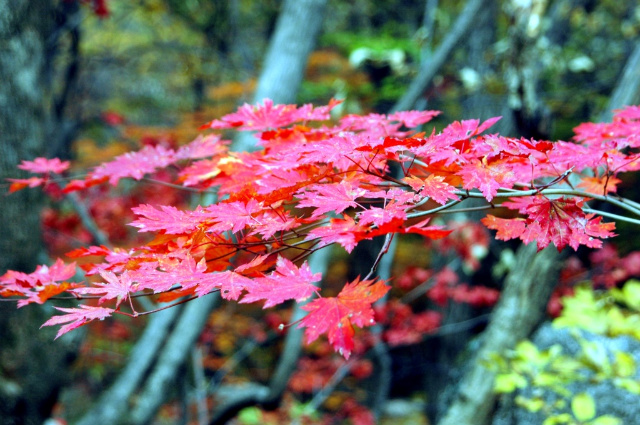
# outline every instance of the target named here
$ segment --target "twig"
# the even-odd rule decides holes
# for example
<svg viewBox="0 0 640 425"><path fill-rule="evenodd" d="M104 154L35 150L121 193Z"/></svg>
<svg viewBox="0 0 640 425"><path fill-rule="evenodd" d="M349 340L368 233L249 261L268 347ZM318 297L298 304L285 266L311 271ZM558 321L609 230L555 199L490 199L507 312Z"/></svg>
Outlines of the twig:
<svg viewBox="0 0 640 425"><path fill-rule="evenodd" d="M385 236L385 240L383 246L380 251L370 271L367 275L363 280L369 280L374 274L381 260L386 253L388 253L394 235L393 233L389 233Z"/></svg>
<svg viewBox="0 0 640 425"><path fill-rule="evenodd" d="M311 401L307 404L304 410L305 414L308 415L316 411L334 391L339 384L349 373L355 362L356 358L354 357L344 363L337 369L323 388L315 394Z"/></svg>
<svg viewBox="0 0 640 425"><path fill-rule="evenodd" d="M605 212L606 211L597 210L590 208L584 208L583 211L587 213L593 213L602 216L611 218L618 221L623 221L635 224L640 225L640 220L635 219L624 216L621 216L616 214Z"/></svg>
<svg viewBox="0 0 640 425"><path fill-rule="evenodd" d="M109 240L105 233L98 227L95 221L88 211L85 204L80 199L76 193L69 193L67 196L73 208L78 215L85 229L91 234L93 238L98 244L110 247L111 245Z"/></svg>

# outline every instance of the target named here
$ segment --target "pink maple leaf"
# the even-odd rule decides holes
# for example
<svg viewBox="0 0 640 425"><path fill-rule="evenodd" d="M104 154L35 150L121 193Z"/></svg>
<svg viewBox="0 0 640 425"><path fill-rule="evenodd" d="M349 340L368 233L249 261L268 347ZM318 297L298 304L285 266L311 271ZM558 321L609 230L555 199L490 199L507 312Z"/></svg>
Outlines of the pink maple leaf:
<svg viewBox="0 0 640 425"><path fill-rule="evenodd" d="M404 221L406 219L406 215L405 211L406 205L401 205L393 200L383 207L385 208L371 207L358 213L359 223L361 226L365 226L369 224L373 224L377 226L381 226L386 223L396 220L400 220Z"/></svg>
<svg viewBox="0 0 640 425"><path fill-rule="evenodd" d="M237 128L240 130L266 130L272 128L283 128L297 122L311 120L325 120L329 118L328 112L340 102L334 102L324 107L314 108L310 105L305 105L299 109L294 105L274 105L272 100L268 99L264 99L262 104L255 105L245 104L239 108L236 112L223 116L220 120L213 120L202 127L216 129Z"/></svg>
<svg viewBox="0 0 640 425"><path fill-rule="evenodd" d="M250 199L247 203L240 201L221 203L209 206L202 210L203 211L195 216L211 219L215 224L209 230L216 232L222 232L230 230L234 233L244 229L248 225L259 224L252 215L260 212L263 208L262 204L254 199Z"/></svg>
<svg viewBox="0 0 640 425"><path fill-rule="evenodd" d="M43 265L37 266L35 271L29 274L20 273L19 275L22 277L23 281L32 286L41 285L45 285L69 279L75 275L76 267L76 263L65 264L61 259L57 259L51 266Z"/></svg>
<svg viewBox="0 0 640 425"><path fill-rule="evenodd" d="M55 316L46 321L41 327L68 323L60 328L55 338L56 339L62 335L70 331L86 324L93 320L99 319L100 320L110 316L115 310L110 308L98 307L86 305L80 305L80 308L70 308L54 307L56 309L66 313L65 315Z"/></svg>
<svg viewBox="0 0 640 425"><path fill-rule="evenodd" d="M122 274L118 276L109 271L100 271L100 274L106 282L96 283L94 287L78 288L72 291L81 295L90 294L104 294L98 301L101 304L107 300L116 299L116 309L122 302L127 300L132 289L133 283L128 271L123 272Z"/></svg>
<svg viewBox="0 0 640 425"><path fill-rule="evenodd" d="M313 229L308 234L305 240L311 240L321 238L317 248L338 242L346 251L350 253L364 236L367 229L355 223L353 219L345 215L343 219L337 218L332 218L328 226L324 226Z"/></svg>
<svg viewBox="0 0 640 425"><path fill-rule="evenodd" d="M252 234L260 234L265 239L271 238L275 234L278 232L284 232L300 226L300 221L293 217L289 217L289 211L283 210L277 212L269 210L266 210L256 215Z"/></svg>
<svg viewBox="0 0 640 425"><path fill-rule="evenodd" d="M196 293L198 296L202 296L212 292L215 288L220 288L222 298L229 300L238 300L242 293L246 290L254 287L256 284L253 280L232 271L223 271L225 272L208 273L202 277L196 288Z"/></svg>
<svg viewBox="0 0 640 425"><path fill-rule="evenodd" d="M70 161L62 161L58 158L49 159L42 157L37 157L33 161L29 161L23 160L22 163L17 167L20 169L29 171L33 173L55 173L59 174L67 170L70 166Z"/></svg>
<svg viewBox="0 0 640 425"><path fill-rule="evenodd" d="M137 152L129 152L118 156L112 161L101 164L92 171L87 178L97 180L108 177L110 183L115 187L120 179L129 177L138 180L142 179L145 174L156 172L156 169L165 167L176 160L175 153L172 149L167 149L160 145L154 146L147 145Z"/></svg>
<svg viewBox="0 0 640 425"><path fill-rule="evenodd" d="M405 127L411 128L416 127L432 120L436 116L440 115L442 112L433 110L425 111L415 111L402 111L394 113L388 116L389 120L402 122Z"/></svg>
<svg viewBox="0 0 640 425"><path fill-rule="evenodd" d="M474 159L469 163L462 166L458 173L463 179L463 188L468 189L478 188L490 203L500 187L511 187L517 179L510 166L510 164L502 161L487 162Z"/></svg>
<svg viewBox="0 0 640 425"><path fill-rule="evenodd" d="M442 205L444 205L450 199L459 200L458 196L455 194L456 188L446 183L444 177L433 174L424 179L421 179L413 176L404 178L403 181L407 182L415 191L419 192L422 196L430 198Z"/></svg>
<svg viewBox="0 0 640 425"><path fill-rule="evenodd" d="M277 260L275 271L268 276L255 279L255 284L247 289L247 294L242 298L241 303L249 303L261 300L265 300L264 308L268 308L282 303L287 300L292 299L297 301L301 301L307 298L317 290L313 283L318 282L322 277L320 273L312 274L309 266L305 261L299 268L291 261L283 257L279 256Z"/></svg>
<svg viewBox="0 0 640 425"><path fill-rule="evenodd" d="M179 148L175 155L176 159L199 159L214 156L222 153L226 151L226 145L230 142L226 141L222 141L219 135L211 134L204 136L200 135L190 143Z"/></svg>
<svg viewBox="0 0 640 425"><path fill-rule="evenodd" d="M348 181L343 181L339 183L321 184L315 184L307 187L300 191L297 195L300 200L296 208L313 207L317 208L312 212L312 218L316 218L328 212L340 213L350 207L355 207L359 205L354 201L368 192L364 189L355 187Z"/></svg>
<svg viewBox="0 0 640 425"><path fill-rule="evenodd" d="M131 226L139 228L139 232L162 231L167 234L180 234L192 232L202 223L197 217L201 211L199 208L196 212L179 210L172 206L161 206L157 209L150 205L143 204L137 207L132 208L133 213L141 217L130 223Z"/></svg>

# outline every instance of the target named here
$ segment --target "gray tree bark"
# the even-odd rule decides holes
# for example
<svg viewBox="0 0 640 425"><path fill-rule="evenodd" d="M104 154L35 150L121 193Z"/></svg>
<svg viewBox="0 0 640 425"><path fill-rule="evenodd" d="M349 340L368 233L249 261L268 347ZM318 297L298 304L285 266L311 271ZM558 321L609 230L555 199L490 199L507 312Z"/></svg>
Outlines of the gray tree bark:
<svg viewBox="0 0 640 425"><path fill-rule="evenodd" d="M611 97L606 110L600 115L600 120L604 122L612 120L614 110L630 105L634 105L640 102L640 39L630 55L622 72L622 76L613 90Z"/></svg>
<svg viewBox="0 0 640 425"><path fill-rule="evenodd" d="M556 283L560 262L558 261L560 255L553 245L536 254L536 244L522 245L517 254L517 261L513 269L509 274L499 302L495 308L487 329L483 334L481 347L470 364L471 366L460 383L457 395L443 419L439 421L439 425L481 425L487 422L497 397L493 390L495 374L483 365L488 361L490 353L498 353L514 347L519 341L526 338L542 320L549 297Z"/></svg>
<svg viewBox="0 0 640 425"><path fill-rule="evenodd" d="M270 98L276 103L294 103L304 76L308 58L316 42L323 21L327 0L285 0L276 24L276 28L271 40L266 54L254 97L253 103L261 102L266 98ZM255 141L251 134L243 133L234 142L233 149L237 151L247 151L255 148Z"/></svg>
<svg viewBox="0 0 640 425"><path fill-rule="evenodd" d="M49 0L0 0L0 178L2 190L0 212L0 275L8 269L32 272L37 264L43 260L43 248L40 236L40 210L44 200L37 190L25 190L6 197L6 178L21 175L16 167L21 160L44 155L48 140L51 105L51 99L46 77L48 41L53 27L53 2ZM52 312L37 307L18 310L13 302L1 302L0 309L0 424L41 424L49 415L57 397L57 392L67 378L68 366L78 334L53 342L54 330L39 331L38 328Z"/></svg>

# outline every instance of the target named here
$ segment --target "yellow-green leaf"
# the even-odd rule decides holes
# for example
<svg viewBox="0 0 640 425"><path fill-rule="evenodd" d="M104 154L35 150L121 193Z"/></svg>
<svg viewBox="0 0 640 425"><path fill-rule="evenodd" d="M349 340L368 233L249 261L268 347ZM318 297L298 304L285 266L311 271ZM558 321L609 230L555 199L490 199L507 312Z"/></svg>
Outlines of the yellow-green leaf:
<svg viewBox="0 0 640 425"><path fill-rule="evenodd" d="M618 377L625 378L635 375L636 370L636 366L634 358L628 353L620 351L615 351L615 359L613 367L614 368L614 372Z"/></svg>
<svg viewBox="0 0 640 425"><path fill-rule="evenodd" d="M501 374L496 376L494 384L494 391L498 393L509 393L513 392L517 388L523 388L527 386L527 380L522 376L517 374L511 373L513 374Z"/></svg>
<svg viewBox="0 0 640 425"><path fill-rule="evenodd" d="M596 413L596 408L595 403L593 399L589 394L585 393L580 393L573 397L571 404L573 414L576 419L583 422L588 421L594 418Z"/></svg>

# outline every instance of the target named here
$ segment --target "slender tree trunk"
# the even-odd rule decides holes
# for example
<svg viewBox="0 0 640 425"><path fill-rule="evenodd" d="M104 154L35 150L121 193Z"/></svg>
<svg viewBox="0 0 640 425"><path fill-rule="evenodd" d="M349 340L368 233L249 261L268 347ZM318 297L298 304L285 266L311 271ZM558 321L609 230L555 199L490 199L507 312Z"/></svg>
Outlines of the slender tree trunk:
<svg viewBox="0 0 640 425"><path fill-rule="evenodd" d="M276 24L276 28L269 45L258 82L253 103L262 102L266 97L277 103L295 103L303 78L309 56L315 44L322 25L327 0L285 0ZM244 151L254 149L255 141L251 134L243 133L236 140L233 147L235 151Z"/></svg>
<svg viewBox="0 0 640 425"><path fill-rule="evenodd" d="M637 104L640 100L640 42L639 40L631 53L623 69L621 77L613 91L606 110L600 116L600 121L609 121L612 119L614 110L625 106Z"/></svg>
<svg viewBox="0 0 640 425"><path fill-rule="evenodd" d="M494 373L485 367L491 353L499 353L514 347L519 341L526 338L543 319L550 294L555 286L559 269L559 253L553 245L536 254L535 244L522 245L517 254L517 262L509 274L500 300L494 311L487 329L482 335L483 344L470 364L469 369L460 383L457 396L438 425L481 425L487 423L496 400L496 395L493 390Z"/></svg>

